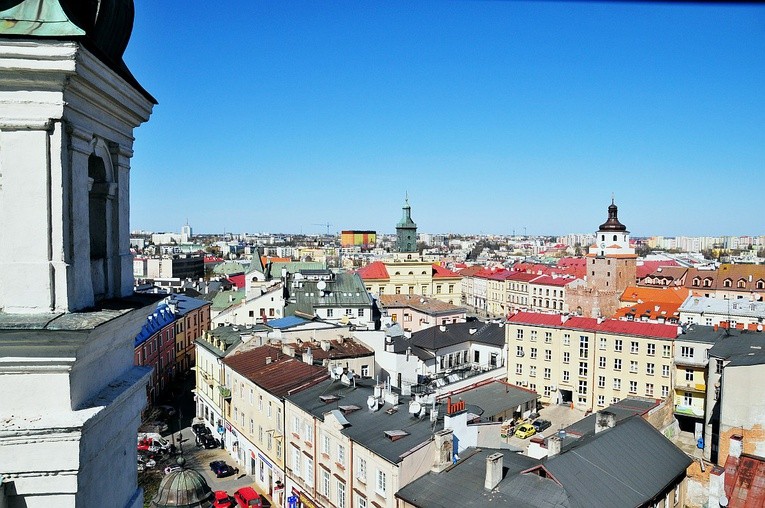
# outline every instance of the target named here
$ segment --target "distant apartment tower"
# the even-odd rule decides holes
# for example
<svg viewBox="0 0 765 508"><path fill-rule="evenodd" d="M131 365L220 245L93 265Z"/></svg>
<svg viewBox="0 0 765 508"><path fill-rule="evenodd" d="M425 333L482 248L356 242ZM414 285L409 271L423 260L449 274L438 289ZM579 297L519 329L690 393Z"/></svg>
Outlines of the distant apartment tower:
<svg viewBox="0 0 765 508"><path fill-rule="evenodd" d="M611 316L619 307L619 297L626 287L634 283L636 275L636 262L637 256L634 249L630 245L629 231L618 219L618 209L613 200L608 209L608 220L601 225L596 233L596 243L590 246L586 259L586 283L581 287L570 289L567 294L568 308L571 312L590 317Z"/></svg>
<svg viewBox="0 0 765 508"><path fill-rule="evenodd" d="M372 230L345 230L341 232L341 246L344 248L360 247L364 251L374 248L376 244L376 232Z"/></svg>
<svg viewBox="0 0 765 508"><path fill-rule="evenodd" d="M191 239L193 235L192 228L188 223L188 220L187 222L181 229L181 242L184 243L190 242Z"/></svg>

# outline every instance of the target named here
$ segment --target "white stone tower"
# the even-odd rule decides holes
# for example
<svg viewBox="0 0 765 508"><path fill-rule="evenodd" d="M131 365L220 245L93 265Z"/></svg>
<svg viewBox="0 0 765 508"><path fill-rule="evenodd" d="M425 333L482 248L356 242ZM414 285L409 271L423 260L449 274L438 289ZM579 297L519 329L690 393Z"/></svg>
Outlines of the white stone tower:
<svg viewBox="0 0 765 508"><path fill-rule="evenodd" d="M155 102L124 66L122 56L132 30L133 0L17 0L0 3L0 477L0 507L142 507L142 493L136 481L136 432L144 403L148 370L133 366L133 340L153 306L151 300L133 295L132 261L129 250L129 175L134 129L148 119Z"/></svg>

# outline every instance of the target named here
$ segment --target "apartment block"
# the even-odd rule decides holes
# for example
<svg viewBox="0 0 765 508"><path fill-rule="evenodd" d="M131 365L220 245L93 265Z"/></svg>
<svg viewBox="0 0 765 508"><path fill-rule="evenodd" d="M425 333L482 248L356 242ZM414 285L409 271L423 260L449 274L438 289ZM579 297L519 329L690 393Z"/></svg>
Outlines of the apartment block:
<svg viewBox="0 0 765 508"><path fill-rule="evenodd" d="M665 399L669 397L673 386L673 346L679 327L670 325L523 312L510 316L506 328L506 337L508 348L508 381L539 392L543 403L571 403L584 410L597 410L628 396L640 396Z"/></svg>

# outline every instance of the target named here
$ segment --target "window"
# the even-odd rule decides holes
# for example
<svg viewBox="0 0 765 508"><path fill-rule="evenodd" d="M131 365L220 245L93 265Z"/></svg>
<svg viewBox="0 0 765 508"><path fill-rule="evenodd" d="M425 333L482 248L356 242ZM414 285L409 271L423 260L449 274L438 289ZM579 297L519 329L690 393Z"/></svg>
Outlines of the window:
<svg viewBox="0 0 765 508"><path fill-rule="evenodd" d="M633 360L631 361L630 362L630 373L637 373L638 371L638 362Z"/></svg>
<svg viewBox="0 0 765 508"><path fill-rule="evenodd" d="M732 280L730 279L725 279L723 282L723 286L726 288L730 288L732 285Z"/></svg>
<svg viewBox="0 0 765 508"><path fill-rule="evenodd" d="M631 341L630 346L630 353L635 354L637 354L639 349L639 346L637 341Z"/></svg>
<svg viewBox="0 0 765 508"><path fill-rule="evenodd" d="M330 472L326 470L322 469L321 491L324 496L327 497L329 496L330 484Z"/></svg>
<svg viewBox="0 0 765 508"><path fill-rule="evenodd" d="M333 310L332 308L328 308L327 311L327 317L329 318L333 317Z"/></svg>
<svg viewBox="0 0 765 508"><path fill-rule="evenodd" d="M587 358L588 356L588 340L589 340L587 336L580 336L580 346L579 357L582 358Z"/></svg>
<svg viewBox="0 0 765 508"><path fill-rule="evenodd" d="M598 388L605 388L606 382L606 380L605 376L599 376L598 379Z"/></svg>
<svg viewBox="0 0 765 508"><path fill-rule="evenodd" d="M310 443L313 443L313 427L311 423L312 422L306 422L304 425L304 436L306 441Z"/></svg>
<svg viewBox="0 0 765 508"><path fill-rule="evenodd" d="M361 377L369 377L369 365L362 365L361 368Z"/></svg>
<svg viewBox="0 0 765 508"><path fill-rule="evenodd" d="M258 405L258 409L261 413L263 409L263 399L262 395L259 396Z"/></svg>
<svg viewBox="0 0 765 508"><path fill-rule="evenodd" d="M654 392L654 385L651 383L646 383L646 392L645 392L647 397L652 397Z"/></svg>
<svg viewBox="0 0 765 508"><path fill-rule="evenodd" d="M517 329L516 337L518 340L522 340L524 335L524 333L523 329L519 329L521 328Z"/></svg>
<svg viewBox="0 0 765 508"><path fill-rule="evenodd" d="M340 465L343 466L345 465L345 449L343 445L339 444L338 443L337 452L337 460Z"/></svg>
<svg viewBox="0 0 765 508"><path fill-rule="evenodd" d="M578 394L581 395L586 395L587 393L587 381L585 380L579 380L578 387Z"/></svg>
<svg viewBox="0 0 765 508"><path fill-rule="evenodd" d="M549 368L545 368L544 371L544 379L548 379L548 381L551 377L551 369Z"/></svg>
<svg viewBox="0 0 765 508"><path fill-rule="evenodd" d="M723 370L723 360L721 359L716 359L715 362L715 370L716 374L722 374Z"/></svg>
<svg viewBox="0 0 765 508"><path fill-rule="evenodd" d="M694 349L693 347L685 346L681 346L681 357L687 359L693 358L694 356Z"/></svg>
<svg viewBox="0 0 765 508"><path fill-rule="evenodd" d="M258 439L261 444L263 441L264 432L263 429L262 425L259 425L258 434Z"/></svg>
<svg viewBox="0 0 765 508"><path fill-rule="evenodd" d="M543 388L543 393L544 397L548 397L549 398L551 394L551 387L547 385L546 384Z"/></svg>
<svg viewBox="0 0 765 508"><path fill-rule="evenodd" d="M300 476L301 468L301 453L300 449L292 447L292 469L296 476Z"/></svg>
<svg viewBox="0 0 765 508"><path fill-rule="evenodd" d="M562 375L563 382L569 383L570 377L569 371L563 371L563 377Z"/></svg>
<svg viewBox="0 0 765 508"><path fill-rule="evenodd" d="M250 435L254 435L254 420L251 418L249 421L249 433Z"/></svg>
<svg viewBox="0 0 765 508"><path fill-rule="evenodd" d="M348 316L352 316L353 309L349 308L346 308L345 311L345 315Z"/></svg>
<svg viewBox="0 0 765 508"><path fill-rule="evenodd" d="M621 352L622 350L622 339L615 339L614 346L614 351L617 352Z"/></svg>
<svg viewBox="0 0 765 508"><path fill-rule="evenodd" d="M614 378L613 383L613 389L616 390L620 390L621 388L621 382L620 378Z"/></svg>
<svg viewBox="0 0 765 508"><path fill-rule="evenodd" d="M545 361L551 361L551 350L547 349L545 351Z"/></svg>
<svg viewBox="0 0 765 508"><path fill-rule="evenodd" d="M686 369L685 372L685 380L688 382L693 382L694 378L694 371L691 369Z"/></svg>
<svg viewBox="0 0 765 508"><path fill-rule="evenodd" d="M531 364L529 371L529 376L531 377L535 377L536 375L536 366L532 365Z"/></svg>
<svg viewBox="0 0 765 508"><path fill-rule="evenodd" d="M385 496L387 487L386 482L386 475L383 471L377 470L376 475L376 492L381 495Z"/></svg>
<svg viewBox="0 0 765 508"><path fill-rule="evenodd" d="M366 475L367 477L366 468L366 459L359 457L357 463L356 474L356 478L360 481L364 483L366 482Z"/></svg>
<svg viewBox="0 0 765 508"><path fill-rule="evenodd" d="M272 415L272 402L270 401L268 402L267 413L267 417L270 419Z"/></svg>
<svg viewBox="0 0 765 508"><path fill-rule="evenodd" d="M537 357L537 348L530 348L530 358L532 359L536 359Z"/></svg>
<svg viewBox="0 0 765 508"><path fill-rule="evenodd" d="M570 344L570 334L568 333L564 333L563 338L563 345L565 346L569 346Z"/></svg>
<svg viewBox="0 0 765 508"><path fill-rule="evenodd" d="M661 397L664 398L668 397L669 393L669 387L665 385L663 385L661 391Z"/></svg>
<svg viewBox="0 0 765 508"><path fill-rule="evenodd" d="M358 318L359 317L363 317L364 315L364 308L359 308L357 311Z"/></svg>
<svg viewBox="0 0 765 508"><path fill-rule="evenodd" d="M601 407L605 406L605 396L603 395L598 395L597 398L597 404L600 408Z"/></svg>
<svg viewBox="0 0 765 508"><path fill-rule="evenodd" d="M670 358L671 354L671 346L669 345L663 345L663 349L662 356L664 358Z"/></svg>
<svg viewBox="0 0 765 508"><path fill-rule="evenodd" d="M516 364L516 374L518 375L522 375L523 371L523 365L521 364Z"/></svg>
<svg viewBox="0 0 765 508"><path fill-rule="evenodd" d="M579 362L579 376L581 377L585 377L587 376L588 368L588 363L586 362Z"/></svg>
<svg viewBox="0 0 765 508"><path fill-rule="evenodd" d="M358 508L368 508L367 501L363 496L359 495L357 495L357 502L356 504Z"/></svg>
<svg viewBox="0 0 765 508"><path fill-rule="evenodd" d="M346 500L345 483L338 480L337 483L337 508L345 508Z"/></svg>
<svg viewBox="0 0 765 508"><path fill-rule="evenodd" d="M531 334L530 339L532 341L536 341L537 337L537 331L535 330L531 330Z"/></svg>
<svg viewBox="0 0 765 508"><path fill-rule="evenodd" d="M598 362L599 368L606 368L606 357L601 356L600 358L599 356L599 364Z"/></svg>
<svg viewBox="0 0 765 508"><path fill-rule="evenodd" d="M655 366L654 363L647 363L646 366L646 374L651 375L653 375Z"/></svg>
<svg viewBox="0 0 765 508"><path fill-rule="evenodd" d="M622 366L622 360L618 358L614 359L614 370L619 371L621 370Z"/></svg>
<svg viewBox="0 0 765 508"><path fill-rule="evenodd" d="M662 365L662 376L665 377L669 377L670 371L670 366L668 365Z"/></svg>
<svg viewBox="0 0 765 508"><path fill-rule="evenodd" d="M649 356L653 356L655 355L656 347L655 343L648 343L647 346L647 353Z"/></svg>
<svg viewBox="0 0 765 508"><path fill-rule="evenodd" d="M330 447L330 436L325 433L323 434L322 435L322 446L321 450L323 454L329 455Z"/></svg>
<svg viewBox="0 0 765 508"><path fill-rule="evenodd" d="M563 353L563 362L564 364L568 364L570 361L570 352L566 351L564 352Z"/></svg>
<svg viewBox="0 0 765 508"><path fill-rule="evenodd" d="M250 388L249 393L249 402L251 406L254 405L254 392L253 388Z"/></svg>
<svg viewBox="0 0 765 508"><path fill-rule="evenodd" d="M601 350L605 350L607 346L607 339L603 337L602 336L599 340L599 349Z"/></svg>
<svg viewBox="0 0 765 508"><path fill-rule="evenodd" d="M522 346L517 346L516 352L516 356L519 357L523 357L524 355L524 351Z"/></svg>
<svg viewBox="0 0 765 508"><path fill-rule="evenodd" d="M309 485L313 485L314 478L313 467L313 459L309 457L305 457L305 474L304 479Z"/></svg>
<svg viewBox="0 0 765 508"><path fill-rule="evenodd" d="M629 384L629 393L632 394L636 394L637 392L637 381L630 381Z"/></svg>
<svg viewBox="0 0 765 508"><path fill-rule="evenodd" d="M550 332L545 332L545 343L551 343L552 341L552 333Z"/></svg>

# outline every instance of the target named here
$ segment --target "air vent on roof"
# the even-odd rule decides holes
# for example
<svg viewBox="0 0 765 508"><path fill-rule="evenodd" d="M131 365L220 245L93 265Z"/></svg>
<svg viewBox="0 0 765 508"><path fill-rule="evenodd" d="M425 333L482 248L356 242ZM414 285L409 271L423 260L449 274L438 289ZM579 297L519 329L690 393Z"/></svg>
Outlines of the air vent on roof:
<svg viewBox="0 0 765 508"><path fill-rule="evenodd" d="M335 401L339 400L339 397L336 395L321 395L319 398L326 404Z"/></svg>
<svg viewBox="0 0 765 508"><path fill-rule="evenodd" d="M355 405L341 405L337 407L345 414L347 414L356 411L360 409L360 407Z"/></svg>
<svg viewBox="0 0 765 508"><path fill-rule="evenodd" d="M386 410L385 412L390 415L395 413L398 411L397 407L393 406Z"/></svg>

